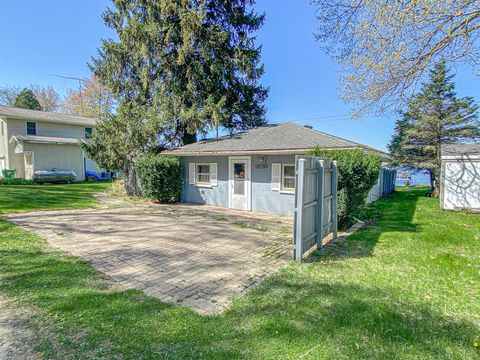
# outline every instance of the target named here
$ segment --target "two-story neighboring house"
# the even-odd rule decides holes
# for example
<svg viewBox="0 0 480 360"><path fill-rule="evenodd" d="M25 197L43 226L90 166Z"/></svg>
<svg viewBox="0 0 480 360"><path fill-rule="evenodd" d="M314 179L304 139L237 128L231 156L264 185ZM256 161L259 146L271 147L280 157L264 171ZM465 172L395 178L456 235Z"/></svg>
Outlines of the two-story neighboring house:
<svg viewBox="0 0 480 360"><path fill-rule="evenodd" d="M96 164L86 156L80 145L82 141L88 139L92 134L98 120L77 116L55 113L0 106L0 178L2 169L15 169L15 178L32 179L35 171L56 169L76 171L77 181L85 181L85 170L97 172L101 172Z"/></svg>

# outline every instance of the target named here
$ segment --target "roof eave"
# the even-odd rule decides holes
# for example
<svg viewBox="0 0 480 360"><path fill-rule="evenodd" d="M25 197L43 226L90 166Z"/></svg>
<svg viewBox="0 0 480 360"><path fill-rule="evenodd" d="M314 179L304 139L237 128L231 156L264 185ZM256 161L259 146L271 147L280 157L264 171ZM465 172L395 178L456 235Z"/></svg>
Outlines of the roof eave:
<svg viewBox="0 0 480 360"><path fill-rule="evenodd" d="M210 151L165 151L161 153L165 154L174 155L179 157L184 156L204 156L227 155L237 155L260 154L258 155L267 154L274 154L278 153L287 154L301 154L312 149L299 149L271 150L265 149L267 150L232 150Z"/></svg>
<svg viewBox="0 0 480 360"><path fill-rule="evenodd" d="M300 148L296 149L267 149L245 150L229 150L207 151L185 151L171 150L162 152L163 154L167 154L181 157L186 156L203 156L236 155L243 155L256 154L261 155L282 154L286 155L293 154L303 154L308 151L312 151L312 148ZM365 148L360 146L356 147L327 147L321 148L327 150L346 150L361 149L367 151L376 153L380 156L385 159L389 159L388 154L372 148Z"/></svg>
<svg viewBox="0 0 480 360"><path fill-rule="evenodd" d="M53 144L70 145L74 145L78 144L79 145L82 143L86 143L83 139L71 138L77 141L54 141L56 140L50 141L41 140L27 139L18 139L14 134L10 139L9 143L13 143L14 140L18 143L23 143L44 144Z"/></svg>
<svg viewBox="0 0 480 360"><path fill-rule="evenodd" d="M87 119L83 122L77 120L73 120L43 119L36 119L29 117L25 116L11 115L0 115L0 119L1 118L7 121L8 121L8 119L18 120L22 120L36 122L44 122L64 124L82 126L90 126L94 127L98 125L99 120L95 119Z"/></svg>

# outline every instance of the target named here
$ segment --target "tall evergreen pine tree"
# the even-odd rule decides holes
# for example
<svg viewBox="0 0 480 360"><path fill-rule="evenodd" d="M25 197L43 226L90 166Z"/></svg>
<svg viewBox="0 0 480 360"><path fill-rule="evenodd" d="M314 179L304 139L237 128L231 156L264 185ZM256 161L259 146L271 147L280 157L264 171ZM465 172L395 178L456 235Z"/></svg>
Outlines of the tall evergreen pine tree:
<svg viewBox="0 0 480 360"><path fill-rule="evenodd" d="M434 194L438 194L440 185L441 151L442 146L448 144L470 142L480 139L480 123L478 115L478 106L471 97L458 98L455 92L455 85L452 80L453 75L449 75L444 60L436 64L429 74L429 81L424 83L420 93L412 97L408 103L406 111L401 114L401 118L397 122L393 138L389 146L393 164L398 165L428 170L431 176L432 187L434 187Z"/></svg>
<svg viewBox="0 0 480 360"><path fill-rule="evenodd" d="M132 181L132 188L127 184L127 191L134 192L134 179L129 176L133 171L132 163L149 148L158 146L159 138L171 144L180 144L194 140L196 133L203 133L221 126L231 132L240 129L245 129L265 123L265 112L264 101L269 91L258 83L263 73L263 66L260 62L261 48L255 45L252 33L262 26L265 17L250 10L255 0L115 0L112 9L107 9L104 14L104 22L117 33L119 40L104 40L98 55L90 66L100 80L111 90L119 105L117 117L128 114L128 118L115 120L124 125L120 128L131 130L122 132L116 131L107 125L98 129L88 152L99 163L109 162L124 168ZM112 159L105 158L113 154Z"/></svg>
<svg viewBox="0 0 480 360"><path fill-rule="evenodd" d="M32 90L25 88L17 95L17 96L14 101L13 106L19 108L29 109L34 110L42 110L42 108L40 104Z"/></svg>

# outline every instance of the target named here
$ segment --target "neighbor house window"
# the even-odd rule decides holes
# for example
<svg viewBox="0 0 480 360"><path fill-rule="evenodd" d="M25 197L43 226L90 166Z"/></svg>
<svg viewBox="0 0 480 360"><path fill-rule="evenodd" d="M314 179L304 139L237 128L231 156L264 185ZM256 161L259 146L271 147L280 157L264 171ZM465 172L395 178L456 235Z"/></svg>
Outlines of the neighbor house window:
<svg viewBox="0 0 480 360"><path fill-rule="evenodd" d="M28 122L26 123L27 131L27 135L37 135L36 123L34 122Z"/></svg>
<svg viewBox="0 0 480 360"><path fill-rule="evenodd" d="M93 133L93 129L91 128L85 128L85 139L89 139L91 138Z"/></svg>
<svg viewBox="0 0 480 360"><path fill-rule="evenodd" d="M196 182L199 184L210 184L210 164L197 164L196 167Z"/></svg>
<svg viewBox="0 0 480 360"><path fill-rule="evenodd" d="M285 191L289 191L293 192L295 189L295 165L286 165L284 164L282 168L282 190Z"/></svg>

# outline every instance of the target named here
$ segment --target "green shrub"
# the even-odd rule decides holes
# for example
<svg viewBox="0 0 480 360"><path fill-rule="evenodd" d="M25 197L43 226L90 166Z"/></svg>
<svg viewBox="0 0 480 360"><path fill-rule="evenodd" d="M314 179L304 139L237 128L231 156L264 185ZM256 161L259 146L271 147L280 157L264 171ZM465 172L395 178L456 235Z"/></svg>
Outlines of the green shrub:
<svg viewBox="0 0 480 360"><path fill-rule="evenodd" d="M323 150L317 147L311 151L306 155L330 158L337 161L338 171L338 218L339 228L345 229L351 226L356 220L362 207L364 206L368 193L377 180L381 166L381 158L375 154L368 154L361 150Z"/></svg>
<svg viewBox="0 0 480 360"><path fill-rule="evenodd" d="M179 200L182 188L182 173L180 163L176 157L165 155L149 155L139 159L136 163L136 173L143 196L157 200L163 203L173 203Z"/></svg>
<svg viewBox="0 0 480 360"><path fill-rule="evenodd" d="M32 185L34 182L31 180L27 180L19 178L16 178L12 179L0 179L0 185Z"/></svg>

